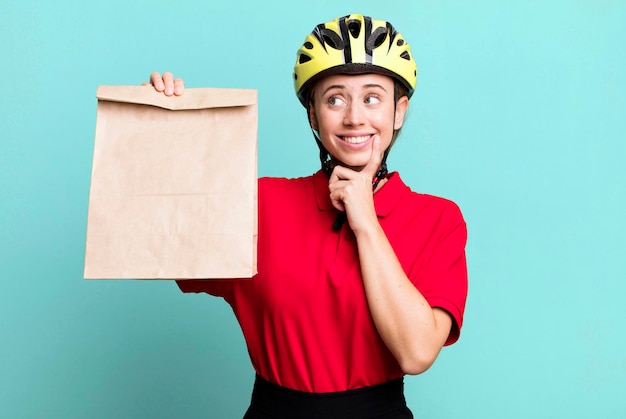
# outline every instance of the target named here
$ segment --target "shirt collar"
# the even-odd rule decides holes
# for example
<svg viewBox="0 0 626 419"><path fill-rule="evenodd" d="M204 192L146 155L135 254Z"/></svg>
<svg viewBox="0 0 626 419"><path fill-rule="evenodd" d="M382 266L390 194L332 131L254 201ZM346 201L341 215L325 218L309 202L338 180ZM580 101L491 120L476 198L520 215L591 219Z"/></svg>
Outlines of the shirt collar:
<svg viewBox="0 0 626 419"><path fill-rule="evenodd" d="M399 202L403 194L409 191L409 189L402 180L398 172L392 172L387 177L387 181L374 195L374 204L376 212L379 217L387 216ZM313 175L314 188L318 207L321 211L330 211L334 210L329 195L328 178L324 172L320 170Z"/></svg>

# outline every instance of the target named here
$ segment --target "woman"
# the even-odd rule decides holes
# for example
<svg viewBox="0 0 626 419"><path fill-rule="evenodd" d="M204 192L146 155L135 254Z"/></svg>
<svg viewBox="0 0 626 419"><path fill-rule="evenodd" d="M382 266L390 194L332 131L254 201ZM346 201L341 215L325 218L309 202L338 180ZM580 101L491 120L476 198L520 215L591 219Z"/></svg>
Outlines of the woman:
<svg viewBox="0 0 626 419"><path fill-rule="evenodd" d="M412 192L402 181L398 173L387 174L386 157L402 125L416 82L417 69L409 46L390 23L359 15L350 15L316 26L298 52L294 73L296 93L307 110L310 124L320 149L322 169L312 176L294 179L266 178L259 179L258 274L250 281L224 280L193 280L177 282L183 292L203 292L223 297L232 307L241 326L257 376L247 418L287 417L396 418L413 417L404 400L402 376L421 373L431 367L443 346L455 342L459 336L468 288L465 257L466 227L458 206L444 199ZM166 95L183 94L184 83L170 74L152 73L151 83Z"/></svg>

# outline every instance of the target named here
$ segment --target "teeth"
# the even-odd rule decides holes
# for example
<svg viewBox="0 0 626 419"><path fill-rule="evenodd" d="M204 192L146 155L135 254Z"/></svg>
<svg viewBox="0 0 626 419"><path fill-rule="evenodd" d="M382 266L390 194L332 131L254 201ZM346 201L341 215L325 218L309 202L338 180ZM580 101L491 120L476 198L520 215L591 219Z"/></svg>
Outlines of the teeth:
<svg viewBox="0 0 626 419"><path fill-rule="evenodd" d="M352 137L342 137L342 139L346 142L353 144L357 144L362 143L368 140L370 136L368 135L364 136Z"/></svg>

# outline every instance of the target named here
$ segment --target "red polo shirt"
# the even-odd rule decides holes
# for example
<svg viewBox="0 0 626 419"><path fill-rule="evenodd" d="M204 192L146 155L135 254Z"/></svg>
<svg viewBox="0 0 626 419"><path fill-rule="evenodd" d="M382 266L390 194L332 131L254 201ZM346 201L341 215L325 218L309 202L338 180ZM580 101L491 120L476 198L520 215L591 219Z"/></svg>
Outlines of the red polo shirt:
<svg viewBox="0 0 626 419"><path fill-rule="evenodd" d="M293 389L310 392L333 392L373 385L403 376L403 372L377 333L369 312L363 288L355 238L346 222L338 233L330 228L338 213L330 203L327 177L321 171L312 176L294 179L262 178L259 183L258 273L252 280L186 280L177 282L183 292L204 292L223 297L231 306L241 326L253 365L257 373L268 381ZM462 322L467 290L467 276L465 256L466 226L458 207L449 200L413 192L404 184L397 173L392 173L383 187L374 195L375 207L380 222L407 276L433 307L443 308L452 315L454 326L446 344L457 341Z"/></svg>

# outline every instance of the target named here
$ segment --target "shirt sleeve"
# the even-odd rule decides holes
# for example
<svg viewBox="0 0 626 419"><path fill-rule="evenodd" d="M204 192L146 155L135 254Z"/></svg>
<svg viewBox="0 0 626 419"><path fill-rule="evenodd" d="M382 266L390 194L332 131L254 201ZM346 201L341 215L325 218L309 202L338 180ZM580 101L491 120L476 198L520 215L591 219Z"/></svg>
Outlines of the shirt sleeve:
<svg viewBox="0 0 626 419"><path fill-rule="evenodd" d="M468 280L465 248L467 240L467 231L466 224L458 207L449 201L449 205L445 208L439 221L439 227L435 236L432 251L420 274L420 290L431 306L444 309L450 314L453 320L452 328L445 345L450 345L458 340L463 322L468 286Z"/></svg>

